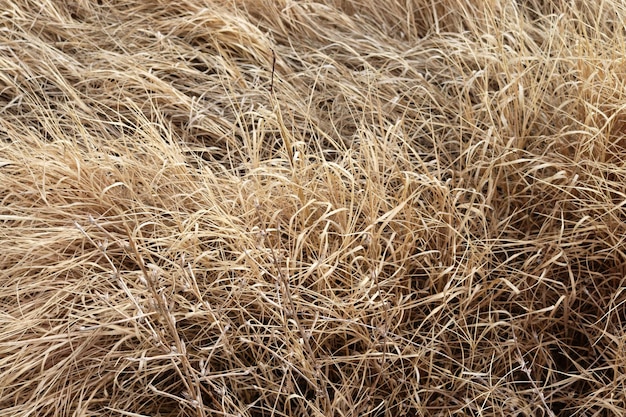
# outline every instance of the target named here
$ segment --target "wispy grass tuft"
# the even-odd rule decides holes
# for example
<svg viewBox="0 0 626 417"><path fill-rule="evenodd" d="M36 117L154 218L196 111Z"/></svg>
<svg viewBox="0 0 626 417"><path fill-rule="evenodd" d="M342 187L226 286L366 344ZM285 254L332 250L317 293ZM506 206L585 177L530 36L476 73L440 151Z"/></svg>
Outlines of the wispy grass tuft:
<svg viewBox="0 0 626 417"><path fill-rule="evenodd" d="M41 2L0 0L0 301L0 415L5 416L452 416L585 416L626 415L626 191L626 63L625 8L623 2L376 1L159 1Z"/></svg>

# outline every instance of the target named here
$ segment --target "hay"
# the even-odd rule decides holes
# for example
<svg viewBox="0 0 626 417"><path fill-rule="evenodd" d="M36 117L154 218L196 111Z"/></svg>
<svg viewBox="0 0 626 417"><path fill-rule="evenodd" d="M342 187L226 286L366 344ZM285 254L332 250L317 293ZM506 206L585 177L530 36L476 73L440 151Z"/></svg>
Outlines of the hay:
<svg viewBox="0 0 626 417"><path fill-rule="evenodd" d="M625 268L626 262L626 114L624 2L542 1L249 1L43 1L0 1L0 388L0 416L597 416L626 414Z"/></svg>

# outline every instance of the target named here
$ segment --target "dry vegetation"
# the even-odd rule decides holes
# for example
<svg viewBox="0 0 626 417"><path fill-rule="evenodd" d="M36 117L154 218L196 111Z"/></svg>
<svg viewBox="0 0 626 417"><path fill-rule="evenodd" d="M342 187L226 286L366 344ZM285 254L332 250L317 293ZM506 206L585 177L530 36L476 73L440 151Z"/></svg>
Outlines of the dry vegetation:
<svg viewBox="0 0 626 417"><path fill-rule="evenodd" d="M0 0L0 416L626 416L626 191L626 9L623 1L471 1L467 0L359 1L62 1Z"/></svg>

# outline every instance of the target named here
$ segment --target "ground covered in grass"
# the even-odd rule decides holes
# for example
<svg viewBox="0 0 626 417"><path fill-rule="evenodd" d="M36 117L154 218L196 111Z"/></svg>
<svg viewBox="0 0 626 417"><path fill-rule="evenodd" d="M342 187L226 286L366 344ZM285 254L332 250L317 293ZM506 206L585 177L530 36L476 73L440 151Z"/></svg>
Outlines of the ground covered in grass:
<svg viewBox="0 0 626 417"><path fill-rule="evenodd" d="M626 33L626 7L622 1L519 1L505 0L321 1L0 0L0 416L605 416L626 414Z"/></svg>

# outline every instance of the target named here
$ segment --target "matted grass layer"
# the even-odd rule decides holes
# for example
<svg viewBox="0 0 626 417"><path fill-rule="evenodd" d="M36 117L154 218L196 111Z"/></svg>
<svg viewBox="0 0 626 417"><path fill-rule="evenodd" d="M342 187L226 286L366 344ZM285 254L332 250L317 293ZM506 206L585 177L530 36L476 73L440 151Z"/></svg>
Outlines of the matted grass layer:
<svg viewBox="0 0 626 417"><path fill-rule="evenodd" d="M0 0L0 416L626 416L626 267L626 9L623 1L294 1L60 1Z"/></svg>

